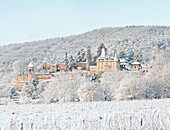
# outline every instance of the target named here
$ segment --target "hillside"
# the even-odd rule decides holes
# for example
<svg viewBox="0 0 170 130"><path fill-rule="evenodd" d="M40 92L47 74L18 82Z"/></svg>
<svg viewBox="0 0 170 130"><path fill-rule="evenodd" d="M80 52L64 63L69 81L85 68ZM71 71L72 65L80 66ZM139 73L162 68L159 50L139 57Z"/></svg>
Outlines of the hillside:
<svg viewBox="0 0 170 130"><path fill-rule="evenodd" d="M41 64L42 60L53 61L57 61L57 58L60 62L63 57L66 51L70 55L75 55L77 51L82 50L80 49L85 49L87 45L90 45L92 49L92 53L96 55L96 49L99 44L104 43L108 50L108 55L114 55L115 52L119 54L119 55L124 54L126 58L130 55L134 56L140 53L143 55L143 61L148 61L153 59L154 54L160 51L160 50L164 50L170 47L170 27L162 26L129 26L125 27L103 28L95 30L82 34L59 38L55 38L38 41L29 42L21 44L13 44L0 47L0 66L1 78L4 74L12 72L12 63L17 60L23 58L27 61L31 60L37 65Z"/></svg>

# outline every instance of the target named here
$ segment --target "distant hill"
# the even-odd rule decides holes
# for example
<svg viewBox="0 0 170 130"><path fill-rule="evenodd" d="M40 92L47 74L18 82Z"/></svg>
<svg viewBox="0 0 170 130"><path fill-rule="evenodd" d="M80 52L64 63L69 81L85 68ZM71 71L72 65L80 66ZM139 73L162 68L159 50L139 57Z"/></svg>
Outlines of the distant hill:
<svg viewBox="0 0 170 130"><path fill-rule="evenodd" d="M40 62L44 60L48 60L52 59L55 60L59 59L61 62L61 58L64 57L64 53L66 52L70 55L75 55L77 51L81 49L85 49L87 45L90 45L92 49L92 52L95 56L97 47L99 44L104 43L108 50L108 55L114 55L115 51L120 56L127 58L131 55L135 57L136 55L141 54L143 55L143 61L148 61L153 58L155 53L159 52L160 50L164 50L170 47L170 27L162 26L128 26L124 27L103 28L94 30L83 34L70 36L66 37L55 38L38 41L29 42L21 44L13 44L0 47L0 71L1 75L4 73L10 73L12 70L12 63L17 60L23 58L28 61L32 60L37 65L42 63Z"/></svg>

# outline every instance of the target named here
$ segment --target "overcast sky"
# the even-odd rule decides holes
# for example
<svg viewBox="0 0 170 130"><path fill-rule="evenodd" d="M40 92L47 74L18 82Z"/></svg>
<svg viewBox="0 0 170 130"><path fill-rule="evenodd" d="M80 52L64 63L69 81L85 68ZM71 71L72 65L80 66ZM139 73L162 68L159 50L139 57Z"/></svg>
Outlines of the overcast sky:
<svg viewBox="0 0 170 130"><path fill-rule="evenodd" d="M113 27L131 25L163 25L170 26L170 0L0 0L0 45L5 45L11 43L20 43L29 41L40 40L50 38L66 36L70 35L79 34L95 29L103 27Z"/></svg>

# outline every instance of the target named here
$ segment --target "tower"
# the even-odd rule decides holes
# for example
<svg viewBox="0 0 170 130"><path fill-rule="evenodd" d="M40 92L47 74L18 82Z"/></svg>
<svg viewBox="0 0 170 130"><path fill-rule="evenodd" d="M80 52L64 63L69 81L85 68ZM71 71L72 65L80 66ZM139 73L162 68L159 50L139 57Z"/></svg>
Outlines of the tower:
<svg viewBox="0 0 170 130"><path fill-rule="evenodd" d="M30 62L27 68L28 68L28 81L31 77L31 76L34 72L34 67L32 63Z"/></svg>
<svg viewBox="0 0 170 130"><path fill-rule="evenodd" d="M115 53L114 61L115 63L115 71L121 70L120 69L120 65L118 57L117 59L117 54Z"/></svg>

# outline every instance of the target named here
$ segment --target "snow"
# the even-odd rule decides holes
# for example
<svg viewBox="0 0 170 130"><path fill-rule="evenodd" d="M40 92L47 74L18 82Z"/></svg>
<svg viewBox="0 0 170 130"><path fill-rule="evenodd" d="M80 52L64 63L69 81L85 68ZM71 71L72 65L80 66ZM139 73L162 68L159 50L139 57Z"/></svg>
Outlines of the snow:
<svg viewBox="0 0 170 130"><path fill-rule="evenodd" d="M16 129L23 127L23 129L30 129L31 127L34 129L56 129L54 128L63 129L152 129L170 129L170 99L163 99L159 100L146 100L120 101L104 102L74 103L50 104L45 104L23 105L0 105L0 129L4 129L7 130L11 128Z"/></svg>
<svg viewBox="0 0 170 130"><path fill-rule="evenodd" d="M127 61L123 58L124 59L120 59L120 63L127 63Z"/></svg>
<svg viewBox="0 0 170 130"><path fill-rule="evenodd" d="M128 70L131 70L131 67L127 65L124 67Z"/></svg>
<svg viewBox="0 0 170 130"><path fill-rule="evenodd" d="M79 62L79 64L84 63L88 63L86 62Z"/></svg>
<svg viewBox="0 0 170 130"><path fill-rule="evenodd" d="M118 59L116 54L115 52L115 56L114 61L118 61Z"/></svg>
<svg viewBox="0 0 170 130"><path fill-rule="evenodd" d="M90 66L90 68L96 68L96 66Z"/></svg>
<svg viewBox="0 0 170 130"><path fill-rule="evenodd" d="M138 61L131 63L135 65L137 64L140 64L140 62L136 62Z"/></svg>
<svg viewBox="0 0 170 130"><path fill-rule="evenodd" d="M28 66L28 67L32 67L33 69L34 66L31 61Z"/></svg>
<svg viewBox="0 0 170 130"><path fill-rule="evenodd" d="M105 48L102 48L101 57L104 58L105 58L106 55Z"/></svg>

